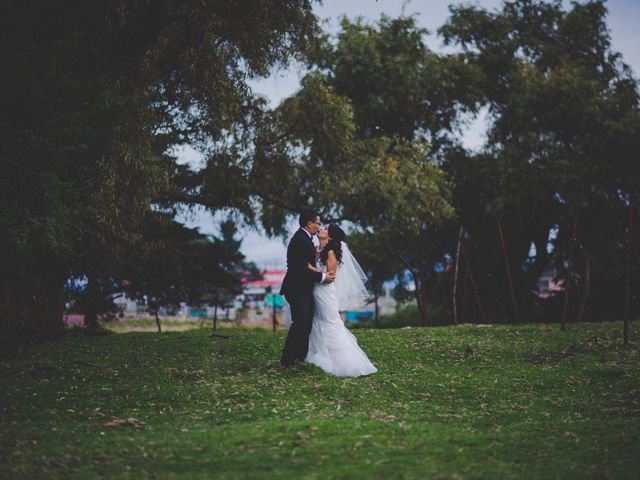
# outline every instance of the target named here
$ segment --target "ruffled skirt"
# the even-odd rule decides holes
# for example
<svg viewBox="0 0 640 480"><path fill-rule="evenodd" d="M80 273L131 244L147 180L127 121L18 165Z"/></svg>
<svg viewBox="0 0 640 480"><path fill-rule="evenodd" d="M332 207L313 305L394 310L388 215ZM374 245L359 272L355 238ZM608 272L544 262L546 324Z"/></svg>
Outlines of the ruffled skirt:
<svg viewBox="0 0 640 480"><path fill-rule="evenodd" d="M339 314L337 295L333 284L317 284L314 288L314 294L315 310L312 330L309 341L309 348L306 361L316 365L331 375L342 377L357 377L374 373L378 370L370 361L367 356L358 345L356 338L345 326Z"/></svg>

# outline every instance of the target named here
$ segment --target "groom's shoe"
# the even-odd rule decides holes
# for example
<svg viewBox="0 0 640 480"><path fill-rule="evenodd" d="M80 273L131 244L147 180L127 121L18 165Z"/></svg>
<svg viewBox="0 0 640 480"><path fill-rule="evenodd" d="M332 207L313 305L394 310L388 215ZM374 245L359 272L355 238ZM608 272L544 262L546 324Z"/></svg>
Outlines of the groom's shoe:
<svg viewBox="0 0 640 480"><path fill-rule="evenodd" d="M288 361L283 360L282 359L280 363L282 367L286 368L290 368L296 365L297 361L295 360L286 360Z"/></svg>
<svg viewBox="0 0 640 480"><path fill-rule="evenodd" d="M281 366L285 368L291 368L301 364L305 362L303 360L295 359L296 360L285 362L281 362Z"/></svg>

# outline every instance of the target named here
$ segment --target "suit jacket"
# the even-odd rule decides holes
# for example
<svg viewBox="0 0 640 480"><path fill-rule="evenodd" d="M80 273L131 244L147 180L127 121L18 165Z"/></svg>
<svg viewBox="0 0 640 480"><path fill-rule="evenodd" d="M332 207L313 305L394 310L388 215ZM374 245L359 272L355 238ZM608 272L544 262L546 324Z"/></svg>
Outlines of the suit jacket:
<svg viewBox="0 0 640 480"><path fill-rule="evenodd" d="M311 239L301 227L293 236L290 241L287 250L287 272L284 278L280 294L292 296L299 295L311 294L313 283L322 281L322 274L318 272L314 272L308 269L307 264L315 265L315 248Z"/></svg>

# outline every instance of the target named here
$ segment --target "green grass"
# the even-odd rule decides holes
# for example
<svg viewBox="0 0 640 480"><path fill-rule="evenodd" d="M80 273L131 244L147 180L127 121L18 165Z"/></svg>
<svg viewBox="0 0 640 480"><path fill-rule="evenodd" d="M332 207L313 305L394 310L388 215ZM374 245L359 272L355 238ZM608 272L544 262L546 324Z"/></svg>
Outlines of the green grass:
<svg viewBox="0 0 640 480"><path fill-rule="evenodd" d="M637 324L632 325L632 345L622 347L620 324L573 324L566 333L553 326L471 326L356 331L357 339L380 371L368 378L336 379L307 364L284 371L277 364L285 331L225 329L233 337L223 342L208 338L208 328L184 332L115 334L92 338L76 332L7 357L0 362L0 477L5 478L418 478L640 478L640 337ZM111 420L132 417L144 423L143 428L105 425Z"/></svg>
<svg viewBox="0 0 640 480"><path fill-rule="evenodd" d="M137 331L152 332L157 332L157 324L155 318L135 317L125 317L124 319L120 319L109 322L100 323L102 327L116 333L125 333ZM201 320L170 319L162 317L160 318L161 326L163 332L169 332L182 331L200 328ZM211 328L211 320L205 319L204 324ZM217 325L225 326L229 324L219 320Z"/></svg>

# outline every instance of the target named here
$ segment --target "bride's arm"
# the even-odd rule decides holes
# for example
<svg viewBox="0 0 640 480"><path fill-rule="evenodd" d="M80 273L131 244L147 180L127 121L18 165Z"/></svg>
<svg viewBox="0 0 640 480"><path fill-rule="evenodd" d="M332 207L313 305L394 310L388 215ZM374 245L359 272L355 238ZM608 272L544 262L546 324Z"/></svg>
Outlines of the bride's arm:
<svg viewBox="0 0 640 480"><path fill-rule="evenodd" d="M308 269L314 272L322 272L322 271L318 269L309 263L308 262L307 267Z"/></svg>
<svg viewBox="0 0 640 480"><path fill-rule="evenodd" d="M338 262L337 259L333 250L329 250L327 260L327 271L335 274L338 266Z"/></svg>

